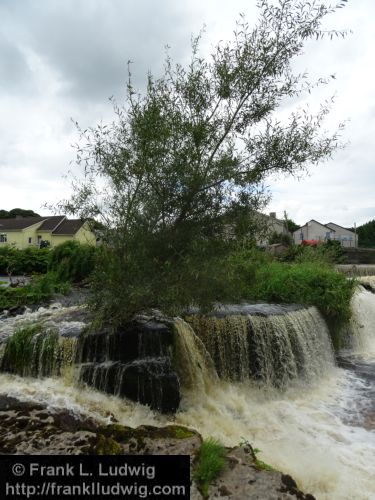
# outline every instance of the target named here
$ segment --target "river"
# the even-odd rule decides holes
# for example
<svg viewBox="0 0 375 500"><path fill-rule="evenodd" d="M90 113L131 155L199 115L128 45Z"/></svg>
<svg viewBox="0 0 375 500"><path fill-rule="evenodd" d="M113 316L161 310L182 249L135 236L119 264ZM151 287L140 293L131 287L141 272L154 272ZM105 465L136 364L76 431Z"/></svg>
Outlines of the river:
<svg viewBox="0 0 375 500"><path fill-rule="evenodd" d="M196 428L204 437L213 436L231 447L247 440L260 450L260 459L293 476L303 491L314 494L318 500L369 500L375 498L375 294L361 288L353 298L352 345L340 353L336 364L331 355L325 355L314 377L296 379L282 390L277 389L247 380L232 382L210 377L210 367L201 373L202 383L185 389L181 406L175 417L162 416L141 405L87 388L83 390L71 383L71 377L38 379L26 378L4 374L0 374L0 392L25 400L40 401L52 408L68 408L74 413L88 415L107 423L111 414L121 423L133 426L144 424L163 425L172 421ZM7 320L14 326L15 319L1 319L0 331L5 335ZM52 318L55 313L44 310L40 313ZM325 343L320 349L331 349ZM192 356L200 355L196 351Z"/></svg>

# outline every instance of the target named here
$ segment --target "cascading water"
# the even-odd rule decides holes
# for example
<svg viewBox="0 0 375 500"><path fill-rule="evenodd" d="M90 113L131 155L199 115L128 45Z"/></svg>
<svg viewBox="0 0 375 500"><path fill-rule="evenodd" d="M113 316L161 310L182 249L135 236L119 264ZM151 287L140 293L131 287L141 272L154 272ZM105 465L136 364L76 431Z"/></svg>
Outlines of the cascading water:
<svg viewBox="0 0 375 500"><path fill-rule="evenodd" d="M262 385L285 388L298 379L310 380L326 371L327 367L333 366L333 353L326 324L315 307L294 309L290 307L277 308L265 305L250 306L250 305L231 307L219 311L219 316L189 316L188 320L210 354L220 377L232 381L259 380Z"/></svg>
<svg viewBox="0 0 375 500"><path fill-rule="evenodd" d="M374 381L355 370L363 359L374 374L375 358L372 348L375 335L375 295L362 288L353 299L354 317L352 324L353 335L357 335L351 350L341 353L344 361L352 364L353 369L341 369L335 365L326 325L316 309L267 307L256 306L253 310L230 307L211 317L189 317L189 324L179 318L175 323L176 337L176 360L179 376L183 384L183 396L179 410L174 417L163 416L142 405L88 388L84 390L67 384L67 380L46 378L42 380L25 379L7 374L0 375L0 391L12 396L46 403L52 407L70 408L72 412L80 412L105 422L110 411L122 424L135 426L143 424L163 425L172 421L194 427L206 437L213 436L232 446L246 439L262 450L259 458L294 477L301 488L314 494L318 500L362 500L375 498L375 466L374 462L375 442L375 412L370 402L375 400Z"/></svg>
<svg viewBox="0 0 375 500"><path fill-rule="evenodd" d="M339 271L342 272L348 276L352 277L373 276L375 275L375 264L341 264L336 266Z"/></svg>
<svg viewBox="0 0 375 500"><path fill-rule="evenodd" d="M176 368L183 385L184 389L192 390L200 392L205 392L214 383L218 381L218 377L213 362L202 341L198 338L193 329L190 325L180 318L177 318L175 322L176 338L175 348L176 352Z"/></svg>

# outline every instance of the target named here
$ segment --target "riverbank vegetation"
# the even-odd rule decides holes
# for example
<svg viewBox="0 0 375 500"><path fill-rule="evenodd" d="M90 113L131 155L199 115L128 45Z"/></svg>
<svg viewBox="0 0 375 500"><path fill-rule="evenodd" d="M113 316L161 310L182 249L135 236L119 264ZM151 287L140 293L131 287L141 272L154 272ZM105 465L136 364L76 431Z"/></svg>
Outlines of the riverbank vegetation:
<svg viewBox="0 0 375 500"><path fill-rule="evenodd" d="M326 263L311 262L295 263L284 263L275 261L255 268L254 279L244 285L244 295L247 299L275 303L291 303L316 306L328 321L343 324L349 320L351 315L350 303L355 286L355 281L347 279L344 275Z"/></svg>
<svg viewBox="0 0 375 500"><path fill-rule="evenodd" d="M83 245L74 241L68 241L52 249L38 249L33 248L22 250L6 247L0 249L0 261L7 271L8 276L20 274L28 276L28 281L17 286L0 287L0 310L35 304L47 303L54 293L67 294L72 285L85 285L95 265L96 249L89 245Z"/></svg>

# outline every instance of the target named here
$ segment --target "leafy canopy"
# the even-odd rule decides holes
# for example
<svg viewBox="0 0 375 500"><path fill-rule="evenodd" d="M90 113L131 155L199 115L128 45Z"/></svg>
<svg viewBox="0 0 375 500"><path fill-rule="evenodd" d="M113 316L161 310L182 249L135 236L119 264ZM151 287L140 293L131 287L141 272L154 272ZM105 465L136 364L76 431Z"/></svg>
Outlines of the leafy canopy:
<svg viewBox="0 0 375 500"><path fill-rule="evenodd" d="M200 54L201 34L192 40L192 54L189 66L174 64L167 54L163 75L156 79L149 74L146 92L140 93L134 88L129 68L126 102L121 106L114 102L116 118L113 123L80 131L82 140L77 146L77 163L85 168L84 182L75 181L73 198L63 203L64 210L85 217L94 217L104 224L103 236L109 245L101 251L107 254L102 268L98 270L98 297L96 309L120 319L144 307L183 307L194 301L199 303L225 299L235 291L229 287L230 269L226 268L228 254L254 234L258 219L252 216L269 199L263 183L270 174L298 174L330 157L339 145L339 133L342 125L331 135L321 133L321 125L332 103L324 103L315 115L303 109L294 109L286 121L278 117L277 110L288 98L296 99L312 91L315 86L327 83L330 78L309 82L306 74L294 74L291 62L300 55L307 40L345 34L337 31L323 31L320 26L326 16L344 5L344 0L332 8L315 1L280 0L276 5L266 0L257 3L261 14L256 25L252 28L242 15L237 24L232 41L219 43L207 59Z"/></svg>
<svg viewBox="0 0 375 500"><path fill-rule="evenodd" d="M358 235L359 239L359 247L375 248L375 220L372 220L358 227L357 230Z"/></svg>

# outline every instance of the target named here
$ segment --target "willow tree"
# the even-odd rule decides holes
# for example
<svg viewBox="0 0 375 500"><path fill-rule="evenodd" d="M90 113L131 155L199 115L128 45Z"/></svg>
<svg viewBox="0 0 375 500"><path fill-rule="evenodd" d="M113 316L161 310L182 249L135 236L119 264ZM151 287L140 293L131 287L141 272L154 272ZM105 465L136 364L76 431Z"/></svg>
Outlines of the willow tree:
<svg viewBox="0 0 375 500"><path fill-rule="evenodd" d="M321 24L325 17L344 5L345 0L332 8L315 1L280 0L277 5L261 0L258 4L260 15L256 25L251 27L241 15L232 41L219 43L208 58L200 54L201 34L192 41L192 57L187 67L175 63L167 55L163 75L156 79L149 74L146 91L142 93L134 89L130 71L125 104L114 104L115 116L114 123L82 131L77 154L78 164L84 167L85 180L75 185L73 198L65 203L65 209L83 217L94 217L104 224L105 257L97 270L94 283L96 307L105 315L120 320L143 308L154 307L175 310L195 302L201 305L216 300L236 299L228 258L234 247L254 235L254 215L268 197L263 181L271 174L298 174L330 157L339 146L340 124L333 134L322 133L321 126L331 104L324 103L315 115L304 109L294 109L287 118L277 110L289 100L299 101L317 86L328 82L330 77L311 82L306 74L295 74L292 61L301 54L306 40L346 34L342 32L322 30Z"/></svg>

